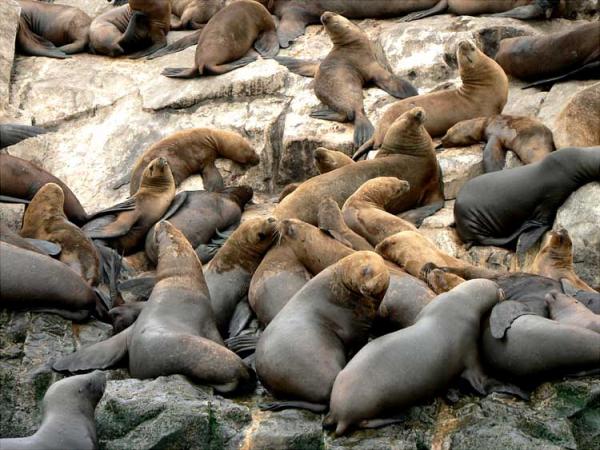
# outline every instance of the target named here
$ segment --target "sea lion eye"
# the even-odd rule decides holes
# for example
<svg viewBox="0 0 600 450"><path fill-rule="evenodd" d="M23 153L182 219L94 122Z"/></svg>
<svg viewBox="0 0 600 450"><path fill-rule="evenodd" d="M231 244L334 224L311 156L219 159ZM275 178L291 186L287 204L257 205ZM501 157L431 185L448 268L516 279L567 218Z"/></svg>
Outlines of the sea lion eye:
<svg viewBox="0 0 600 450"><path fill-rule="evenodd" d="M259 232L258 235L259 240L261 241L265 239L266 239L266 237L265 233L261 232Z"/></svg>

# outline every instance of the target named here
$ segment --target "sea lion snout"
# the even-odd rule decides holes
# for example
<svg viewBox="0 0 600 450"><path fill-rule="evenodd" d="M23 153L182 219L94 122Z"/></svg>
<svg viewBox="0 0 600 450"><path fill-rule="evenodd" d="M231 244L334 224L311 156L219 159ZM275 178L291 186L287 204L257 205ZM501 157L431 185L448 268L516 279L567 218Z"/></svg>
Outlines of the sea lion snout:
<svg viewBox="0 0 600 450"><path fill-rule="evenodd" d="M328 11L321 15L321 22L325 27L331 19L336 16L336 14Z"/></svg>
<svg viewBox="0 0 600 450"><path fill-rule="evenodd" d="M166 158L162 157L159 157L157 162L157 166L160 168L164 168L167 164L168 163Z"/></svg>

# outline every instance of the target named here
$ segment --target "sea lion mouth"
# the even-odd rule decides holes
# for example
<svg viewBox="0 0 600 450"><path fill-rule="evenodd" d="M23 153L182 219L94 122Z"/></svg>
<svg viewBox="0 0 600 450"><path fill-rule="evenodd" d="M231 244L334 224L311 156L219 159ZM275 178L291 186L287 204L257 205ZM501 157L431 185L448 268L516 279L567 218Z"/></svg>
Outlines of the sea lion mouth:
<svg viewBox="0 0 600 450"><path fill-rule="evenodd" d="M331 12L328 11L322 14L320 19L322 24L325 26L327 25L329 21L333 18L335 14Z"/></svg>

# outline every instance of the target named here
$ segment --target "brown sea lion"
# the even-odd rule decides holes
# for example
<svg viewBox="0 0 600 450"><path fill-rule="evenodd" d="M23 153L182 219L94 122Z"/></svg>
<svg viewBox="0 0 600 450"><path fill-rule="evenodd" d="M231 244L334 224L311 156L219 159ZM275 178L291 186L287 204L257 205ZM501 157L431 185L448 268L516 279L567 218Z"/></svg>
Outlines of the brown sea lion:
<svg viewBox="0 0 600 450"><path fill-rule="evenodd" d="M4 223L0 222L0 241L13 245L20 248L38 253L43 255L54 256L58 255L61 250L61 246L49 241L34 239L27 239L22 237L11 229Z"/></svg>
<svg viewBox="0 0 600 450"><path fill-rule="evenodd" d="M343 218L348 227L356 233L365 238L371 245L375 246L388 237L403 231L417 231L416 227L409 222L387 212L388 206L398 202L400 198L408 193L410 189L409 183L394 177L377 177L366 182L353 194L347 199L342 208Z"/></svg>
<svg viewBox="0 0 600 450"><path fill-rule="evenodd" d="M109 368L127 357L129 370L132 377L143 379L175 374L181 374L189 377L196 382L210 384L221 394L230 393L253 386L251 372L236 355L224 347L211 309L209 292L204 279L201 265L191 245L179 231L166 221L161 221L154 227L159 249L159 261L157 267L157 282L148 301L133 325L109 339L64 356L51 366L58 371L76 372L99 368Z"/></svg>
<svg viewBox="0 0 600 450"><path fill-rule="evenodd" d="M506 103L508 96L508 80L503 70L497 63L482 52L471 42L465 40L458 43L457 56L459 72L463 84L455 89L438 91L402 100L391 105L386 111L377 126L373 138L363 145L352 159L356 160L371 148L378 149L382 144L390 127L399 116L416 106L424 109L427 116L425 127L430 135L434 137L440 136L446 133L450 127L461 121L474 118L500 114Z"/></svg>
<svg viewBox="0 0 600 450"><path fill-rule="evenodd" d="M600 146L600 115L596 112L600 110L600 83L596 83L573 96L565 105L554 123L554 134L557 148L569 147L573 146L578 147Z"/></svg>
<svg viewBox="0 0 600 450"><path fill-rule="evenodd" d="M267 409L301 408L319 412L326 410L333 384L338 374L346 364L348 357L357 351L367 342L371 325L376 316L379 305L389 285L389 273L383 259L373 252L361 251L349 255L323 271L304 286L285 306L266 328L259 339L256 352L256 370L261 383L278 399L292 400L270 404Z"/></svg>
<svg viewBox="0 0 600 450"><path fill-rule="evenodd" d="M323 62L305 61L289 58L275 58L278 62L288 67L291 71L300 75L315 78L314 88L316 96L326 106L310 113L310 117L339 122L355 122L354 143L358 148L371 137L374 129L364 110L363 97L363 86L372 83L395 97L403 99L417 95L418 91L409 82L398 77L382 66L376 57L374 49L366 33L343 16L330 12L325 12L320 18L334 46Z"/></svg>
<svg viewBox="0 0 600 450"><path fill-rule="evenodd" d="M476 0L438 0L434 6L428 9L421 11L417 11L408 15L401 20L405 22L412 21L439 14L451 13L457 15L465 15L469 16L482 15L487 15L525 20L531 19L550 18L554 11L558 9L560 0L491 0L486 1Z"/></svg>
<svg viewBox="0 0 600 450"><path fill-rule="evenodd" d="M597 73L600 66L600 22L594 21L557 33L541 35L516 37L502 40L495 58L507 74L526 80L541 80L527 87L551 83L572 77L584 71L593 70Z"/></svg>
<svg viewBox="0 0 600 450"><path fill-rule="evenodd" d="M337 203L331 197L327 197L320 204L318 215L318 225L319 229L325 232L338 241L351 248L358 251L373 251L374 247L364 238L348 227L345 221L341 210Z"/></svg>
<svg viewBox="0 0 600 450"><path fill-rule="evenodd" d="M174 78L193 78L205 75L220 75L244 66L256 60L256 57L245 57L253 47L264 57L274 57L279 51L275 24L272 17L267 9L259 3L251 0L239 0L230 4L215 14L206 25L199 36L195 57L195 65L191 68L166 68L161 75Z"/></svg>
<svg viewBox="0 0 600 450"><path fill-rule="evenodd" d="M95 419L95 409L104 393L106 385L106 377L103 371L95 371L89 374L65 378L53 383L45 393L42 404L42 419L40 427L32 436L21 438L8 438L0 439L0 447L4 450L22 450L33 449L40 450L65 449L94 450L98 448Z"/></svg>
<svg viewBox="0 0 600 450"><path fill-rule="evenodd" d="M375 159L351 164L307 180L277 206L274 213L278 219L296 218L312 224L317 224L318 207L320 200L327 196L332 197L341 208L345 202L364 182L377 177L396 177L407 181L410 186L410 191L388 207L388 212L395 214L404 212L403 218L419 225L428 216L434 213L442 207L444 198L441 172L436 157L431 138L423 126L426 116L422 108L416 108L401 115L389 129L381 150Z"/></svg>
<svg viewBox="0 0 600 450"><path fill-rule="evenodd" d="M130 254L137 250L144 241L147 232L167 211L175 196L175 181L166 158L160 157L154 159L146 166L142 175L140 185L135 194L123 202L94 214L92 220L83 227L85 234L92 239L101 239L111 246L126 254Z"/></svg>
<svg viewBox="0 0 600 450"><path fill-rule="evenodd" d="M424 277L427 284L431 289L434 292L438 295L449 291L453 289L457 286L463 283L465 280L457 275L445 272L436 268L426 272Z"/></svg>
<svg viewBox="0 0 600 450"><path fill-rule="evenodd" d="M558 281L566 279L578 290L593 292L597 292L575 274L573 263L573 248L572 241L566 228L550 231L544 240L540 249L528 271L532 273L554 279Z"/></svg>
<svg viewBox="0 0 600 450"><path fill-rule="evenodd" d="M19 0L18 3L21 9L17 39L17 49L26 55L39 56L44 56L62 59L70 57L68 55L85 51L88 44L89 30L92 19L84 12L78 8L69 6L26 0Z"/></svg>
<svg viewBox="0 0 600 450"><path fill-rule="evenodd" d="M170 0L172 13L179 18L174 21L172 19L170 28L173 30L192 29L197 29L202 28L204 24L208 22L217 12L225 6L226 0Z"/></svg>
<svg viewBox="0 0 600 450"><path fill-rule="evenodd" d="M47 133L46 129L40 127L16 124L0 124L0 149L13 145L14 145L23 140L43 134Z"/></svg>
<svg viewBox="0 0 600 450"><path fill-rule="evenodd" d="M549 314L551 319L564 324L576 326L588 329L600 333L600 315L593 312L588 308L574 298L564 294L554 291L546 296L546 303L549 310Z"/></svg>
<svg viewBox="0 0 600 450"><path fill-rule="evenodd" d="M354 162L350 157L340 151L330 150L319 146L314 152L315 164L320 174L326 173Z"/></svg>
<svg viewBox="0 0 600 450"><path fill-rule="evenodd" d="M467 380L478 393L485 394L494 391L512 392L511 386L504 386L484 373L480 360L478 346L481 319L502 297L502 292L494 282L487 280L473 280L464 283L449 292L439 296L423 309L412 326L378 338L365 345L350 361L335 380L331 394L330 411L323 422L326 427L335 427L336 436L345 434L351 426L366 427L380 426L399 421L397 416L405 409L431 397L449 387L453 380L459 376Z"/></svg>
<svg viewBox="0 0 600 450"><path fill-rule="evenodd" d="M524 164L539 162L555 149L552 131L537 119L532 117L526 117L499 115L462 121L450 128L442 139L442 145L447 148L472 145L482 141L487 142L483 152L483 160L485 172L502 170L505 164L506 150L512 150Z"/></svg>
<svg viewBox="0 0 600 450"><path fill-rule="evenodd" d="M73 192L60 180L35 164L20 158L6 154L0 152L0 201L3 201L4 196L10 197L27 201L32 199L33 197L42 186L48 183L55 183L61 187L65 196L64 211L69 219L78 225L84 224L88 220L88 216Z"/></svg>
<svg viewBox="0 0 600 450"><path fill-rule="evenodd" d="M89 318L91 314L102 320L106 320L107 307L108 301L100 292L93 289L76 273L66 265L47 256L20 248L4 242L0 242L0 303L5 307L55 313L72 320L83 320Z"/></svg>
<svg viewBox="0 0 600 450"><path fill-rule="evenodd" d="M259 163L259 157L248 141L238 134L230 131L207 128L193 128L176 132L151 145L137 160L130 175L118 181L112 188L118 188L130 181L130 194L133 195L139 187L141 177L144 170L149 163L156 158L163 157L168 161L177 186L185 179L193 174L201 173L205 189L209 191L221 191L224 187L223 180L218 170L214 164L215 159L219 157L226 158L244 165L255 165Z"/></svg>
<svg viewBox="0 0 600 450"><path fill-rule="evenodd" d="M20 232L22 237L49 241L60 245L61 251L58 259L72 269L91 285L96 285L99 280L99 259L96 249L91 241L80 228L68 221L64 213L64 195L60 186L54 183L48 183L40 188L32 200L24 214L22 228Z"/></svg>

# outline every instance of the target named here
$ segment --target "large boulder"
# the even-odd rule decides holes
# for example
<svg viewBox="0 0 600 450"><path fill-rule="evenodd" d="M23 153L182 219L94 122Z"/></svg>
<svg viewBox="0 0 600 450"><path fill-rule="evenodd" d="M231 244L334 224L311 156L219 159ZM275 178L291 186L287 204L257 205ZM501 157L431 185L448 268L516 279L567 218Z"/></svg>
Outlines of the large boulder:
<svg viewBox="0 0 600 450"><path fill-rule="evenodd" d="M0 3L0 120L6 111L8 105L9 89L15 51L15 41L17 32L20 13L20 8L15 0L6 0Z"/></svg>

